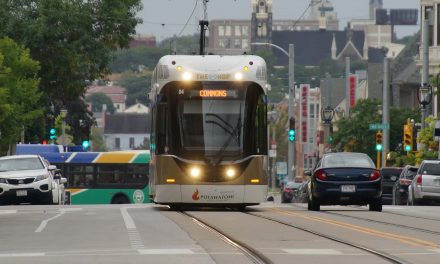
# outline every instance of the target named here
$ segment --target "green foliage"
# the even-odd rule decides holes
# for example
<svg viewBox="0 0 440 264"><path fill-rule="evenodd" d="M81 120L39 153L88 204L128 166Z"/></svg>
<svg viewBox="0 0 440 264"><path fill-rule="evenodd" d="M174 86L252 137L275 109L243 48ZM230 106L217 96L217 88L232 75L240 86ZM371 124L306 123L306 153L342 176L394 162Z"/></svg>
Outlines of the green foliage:
<svg viewBox="0 0 440 264"><path fill-rule="evenodd" d="M381 117L378 113L378 107L380 103L378 100L364 99L357 102L356 106L352 109L350 117L345 117L335 122L335 126L337 126L337 131L334 132L334 141L332 145L339 151L347 151L367 153L371 157L376 158L375 139L375 135L376 131L369 130L369 125L375 123L382 123ZM390 150L398 149L403 139L403 126L407 121L408 118L417 119L418 114L415 110L395 108L390 108Z"/></svg>
<svg viewBox="0 0 440 264"><path fill-rule="evenodd" d="M57 138L55 139L55 143L58 144L62 144L62 128L63 120L61 116L62 115L59 115L55 117L55 128L57 132ZM68 142L70 146L74 145L73 142L72 130L70 126L66 124L65 127L65 132L66 142Z"/></svg>
<svg viewBox="0 0 440 264"><path fill-rule="evenodd" d="M152 72L146 70L140 73L124 73L119 83L123 87L127 89L127 96L126 103L128 107L136 103L136 101L147 106L149 101L147 95L149 93L152 74Z"/></svg>
<svg viewBox="0 0 440 264"><path fill-rule="evenodd" d="M19 45L9 38L2 38L0 41L0 129L1 133L0 142L0 154L4 154L10 144L15 144L19 137L23 129L33 125L43 114L43 109L38 103L41 94L38 90L39 81L38 72L40 68L39 63L31 58L28 50Z"/></svg>
<svg viewBox="0 0 440 264"><path fill-rule="evenodd" d="M111 71L117 73L121 73L130 70L135 72L140 70L140 68L145 67L148 69L153 70L156 65L158 60L163 56L167 54L167 50L163 48L149 47L136 47L138 48L123 49L113 52L113 59L110 65Z"/></svg>
<svg viewBox="0 0 440 264"><path fill-rule="evenodd" d="M50 103L54 104L56 113L63 107L67 107L70 114L74 111L79 111L78 115L82 115L87 112L85 104L82 108L77 108L78 104L71 104L83 95L86 84L85 80L95 80L109 72L109 63L112 57L112 52L122 47L126 47L134 34L136 26L141 20L135 16L142 6L140 0L98 1L68 0L53 1L41 0L0 0L0 17L1 23L0 36L8 36L29 49L32 57L40 62L41 68L40 72L41 80L39 88L44 95L40 104L49 107Z"/></svg>
<svg viewBox="0 0 440 264"><path fill-rule="evenodd" d="M101 112L102 110L102 105L105 104L106 104L107 107L107 111L113 114L116 110L110 97L103 93L94 93L86 98L86 101L91 103L93 113L94 112Z"/></svg>

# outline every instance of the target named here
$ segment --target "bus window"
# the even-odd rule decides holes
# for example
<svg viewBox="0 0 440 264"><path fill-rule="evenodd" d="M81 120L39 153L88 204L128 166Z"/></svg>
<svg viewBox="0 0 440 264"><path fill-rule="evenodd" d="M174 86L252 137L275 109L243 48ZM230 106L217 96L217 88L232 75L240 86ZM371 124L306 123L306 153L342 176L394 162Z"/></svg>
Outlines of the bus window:
<svg viewBox="0 0 440 264"><path fill-rule="evenodd" d="M147 174L148 176L148 169L149 171L148 165L133 165L129 164L127 169L127 173L125 178L125 182L128 184L146 184L148 181Z"/></svg>
<svg viewBox="0 0 440 264"><path fill-rule="evenodd" d="M124 181L124 177L127 172L127 164L100 164L98 165L97 166L97 183L100 184L122 184Z"/></svg>
<svg viewBox="0 0 440 264"><path fill-rule="evenodd" d="M69 164L66 169L69 176L70 187L74 187L85 188L90 188L93 184L93 166L91 165L85 165Z"/></svg>

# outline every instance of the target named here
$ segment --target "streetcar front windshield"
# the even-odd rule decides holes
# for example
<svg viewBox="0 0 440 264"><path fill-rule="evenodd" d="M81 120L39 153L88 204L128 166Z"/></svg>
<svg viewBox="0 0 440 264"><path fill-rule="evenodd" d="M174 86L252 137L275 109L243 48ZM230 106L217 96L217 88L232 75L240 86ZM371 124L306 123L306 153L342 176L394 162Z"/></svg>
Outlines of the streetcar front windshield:
<svg viewBox="0 0 440 264"><path fill-rule="evenodd" d="M236 156L241 154L242 146L242 136L243 104L242 100L183 100L183 112L181 116L182 147L188 151L193 151L204 152L204 156L215 156L220 152L229 155Z"/></svg>

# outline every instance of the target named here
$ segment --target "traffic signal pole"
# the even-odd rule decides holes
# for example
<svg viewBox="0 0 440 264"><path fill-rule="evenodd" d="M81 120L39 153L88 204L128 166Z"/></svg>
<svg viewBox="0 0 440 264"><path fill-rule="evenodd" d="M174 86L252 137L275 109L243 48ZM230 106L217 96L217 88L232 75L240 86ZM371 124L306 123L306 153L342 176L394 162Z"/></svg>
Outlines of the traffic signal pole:
<svg viewBox="0 0 440 264"><path fill-rule="evenodd" d="M389 75L390 59L388 58L384 58L383 82L383 100L382 104L383 108L382 113L383 113L382 118L382 124L386 125L390 123L389 109L390 87L390 73ZM386 167L386 160L387 154L389 151L389 129L384 129L383 132L383 137L382 160L382 165Z"/></svg>
<svg viewBox="0 0 440 264"><path fill-rule="evenodd" d="M294 102L295 96L294 73L294 44L289 44L289 80L289 103L288 112L289 120L294 119ZM295 157L295 140L288 142L288 179L293 180L296 174ZM296 134L296 130L294 129L294 130Z"/></svg>

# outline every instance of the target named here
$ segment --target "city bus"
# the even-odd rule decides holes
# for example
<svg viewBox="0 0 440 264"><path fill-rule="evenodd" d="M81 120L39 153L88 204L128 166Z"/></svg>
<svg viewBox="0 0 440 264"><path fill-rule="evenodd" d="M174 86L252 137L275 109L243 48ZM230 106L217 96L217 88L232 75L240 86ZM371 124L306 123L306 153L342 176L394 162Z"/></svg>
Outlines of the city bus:
<svg viewBox="0 0 440 264"><path fill-rule="evenodd" d="M148 174L149 170L150 154L149 150L109 151L111 152L67 152L57 151L57 147L53 146L32 148L23 146L17 146L17 154L38 154L48 160L50 164L55 165L60 169L63 176L67 178L66 195L67 203L74 205L87 204L114 204L137 203L149 203L149 188L148 183L149 179Z"/></svg>
<svg viewBox="0 0 440 264"><path fill-rule="evenodd" d="M198 56L168 55L160 59L153 73L151 89L149 96L152 103L152 130L150 136L151 161L150 168L150 195L155 203L168 205L173 209L177 209L184 205L199 206L220 206L244 210L246 206L258 204L266 200L268 179L267 166L267 88L266 63L261 57L250 55L229 56L207 55Z"/></svg>

